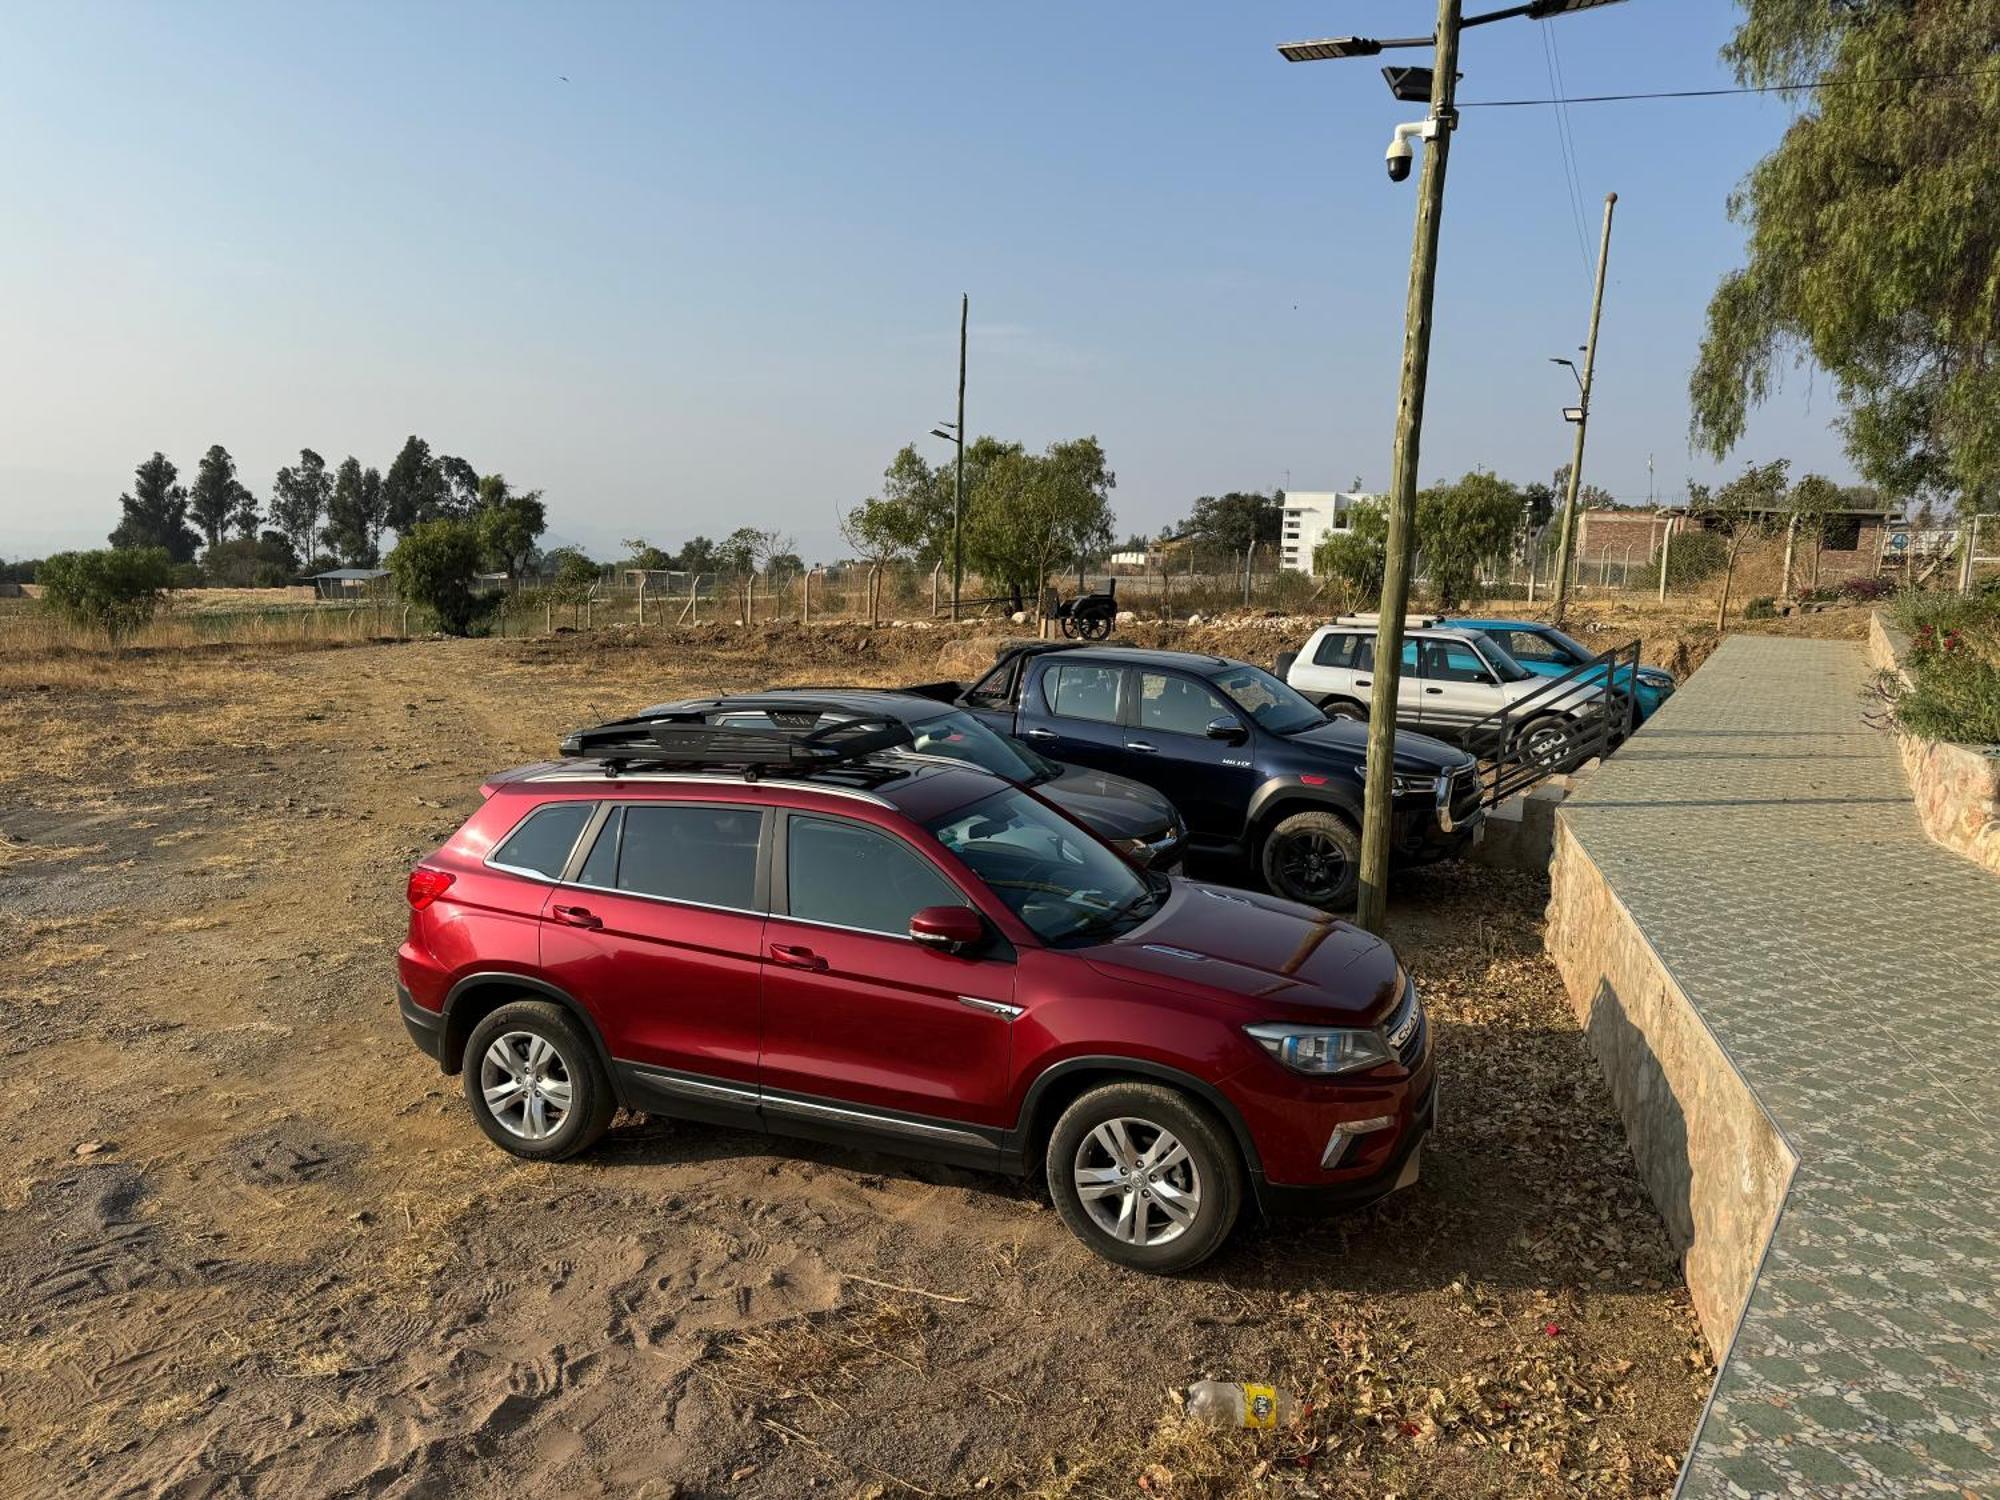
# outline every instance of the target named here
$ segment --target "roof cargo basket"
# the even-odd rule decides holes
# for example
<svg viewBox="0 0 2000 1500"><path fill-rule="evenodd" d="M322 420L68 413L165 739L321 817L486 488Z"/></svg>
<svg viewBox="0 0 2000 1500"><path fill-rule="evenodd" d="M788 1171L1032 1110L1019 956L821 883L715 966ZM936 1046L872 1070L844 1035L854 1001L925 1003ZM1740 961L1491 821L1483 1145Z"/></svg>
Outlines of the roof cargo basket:
<svg viewBox="0 0 2000 1500"><path fill-rule="evenodd" d="M843 719L813 726L797 703L770 714L771 728L710 724L698 715L644 718L610 722L566 735L560 748L564 757L597 759L612 773L643 766L740 770L751 781L767 771L797 775L847 764L913 742L908 725L885 716Z"/></svg>

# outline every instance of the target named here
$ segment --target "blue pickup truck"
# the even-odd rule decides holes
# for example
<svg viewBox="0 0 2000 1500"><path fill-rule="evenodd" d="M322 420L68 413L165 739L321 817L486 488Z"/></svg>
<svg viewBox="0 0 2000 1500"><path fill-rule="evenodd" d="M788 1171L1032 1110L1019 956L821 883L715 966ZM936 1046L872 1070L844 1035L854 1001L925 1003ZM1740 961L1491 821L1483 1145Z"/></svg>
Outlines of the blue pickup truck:
<svg viewBox="0 0 2000 1500"><path fill-rule="evenodd" d="M1495 639L1522 667L1542 677L1559 677L1595 660L1598 653L1551 625L1537 621L1454 617L1440 621L1440 626L1479 631ZM1675 690L1676 678L1660 668L1640 665L1635 672L1629 667L1618 670L1616 688L1634 698L1634 723L1643 723ZM1581 681L1599 681L1609 668L1601 668L1597 676L1586 675Z"/></svg>

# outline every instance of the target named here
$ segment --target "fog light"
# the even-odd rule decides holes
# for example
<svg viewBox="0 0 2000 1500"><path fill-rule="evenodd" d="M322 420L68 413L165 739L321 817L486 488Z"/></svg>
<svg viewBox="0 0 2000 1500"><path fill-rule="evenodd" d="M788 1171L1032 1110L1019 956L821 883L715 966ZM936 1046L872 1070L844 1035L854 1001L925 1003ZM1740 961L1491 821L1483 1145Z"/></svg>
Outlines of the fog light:
<svg viewBox="0 0 2000 1500"><path fill-rule="evenodd" d="M1395 1122L1392 1116L1378 1116L1344 1123L1335 1129L1329 1138L1321 1159L1322 1169L1331 1169L1339 1164L1351 1142L1360 1136L1392 1128Z"/></svg>

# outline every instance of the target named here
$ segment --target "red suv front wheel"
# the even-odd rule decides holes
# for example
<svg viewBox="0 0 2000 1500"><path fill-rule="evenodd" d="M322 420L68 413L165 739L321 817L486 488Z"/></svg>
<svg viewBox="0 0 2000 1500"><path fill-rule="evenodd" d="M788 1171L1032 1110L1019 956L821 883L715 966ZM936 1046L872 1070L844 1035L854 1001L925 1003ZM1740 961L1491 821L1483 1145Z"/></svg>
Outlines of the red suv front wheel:
<svg viewBox="0 0 2000 1500"><path fill-rule="evenodd" d="M1243 1183L1240 1158L1226 1128L1207 1110L1174 1089L1150 1083L1120 1082L1102 1085L1082 1095L1062 1113L1050 1137L1045 1164L1052 1199L1065 1224L1095 1252L1119 1264L1157 1274L1187 1270L1210 1257L1227 1236L1240 1210Z"/></svg>

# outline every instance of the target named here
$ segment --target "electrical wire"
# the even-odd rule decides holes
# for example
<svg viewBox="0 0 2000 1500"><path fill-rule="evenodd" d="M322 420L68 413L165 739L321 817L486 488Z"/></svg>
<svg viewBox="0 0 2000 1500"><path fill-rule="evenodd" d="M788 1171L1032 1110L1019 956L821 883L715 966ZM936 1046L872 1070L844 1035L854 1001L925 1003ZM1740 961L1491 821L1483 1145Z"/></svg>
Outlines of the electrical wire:
<svg viewBox="0 0 2000 1500"><path fill-rule="evenodd" d="M1556 107L1561 111L1568 105L1613 102L1702 98L1800 92L1821 89L1909 83L1920 83L1995 76L1996 69L1905 75L1860 79L1826 79L1790 84L1607 94L1588 96L1564 96L1560 87L1551 87L1556 97L1542 98L1456 101L1456 108Z"/></svg>
<svg viewBox="0 0 2000 1500"><path fill-rule="evenodd" d="M1565 188L1571 210L1580 264L1587 280L1590 274L1587 245L1583 223L1582 200L1579 175L1575 166L1572 142L1567 131L1564 112L1558 107L1555 116L1559 150L1564 168ZM1542 32L1546 66L1552 94L1559 98L1563 94L1551 41L1553 28L1543 27Z"/></svg>

